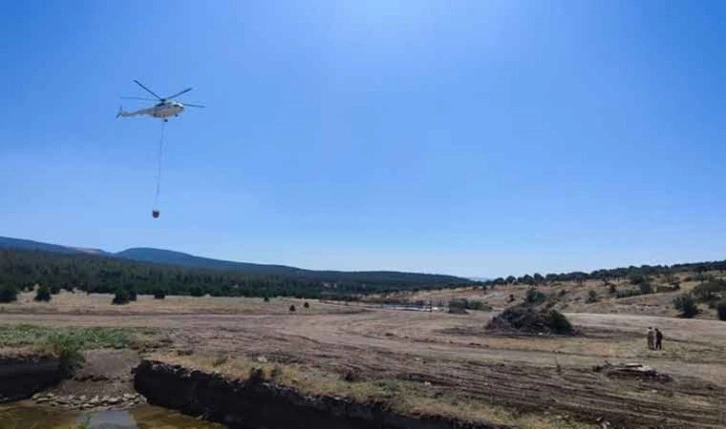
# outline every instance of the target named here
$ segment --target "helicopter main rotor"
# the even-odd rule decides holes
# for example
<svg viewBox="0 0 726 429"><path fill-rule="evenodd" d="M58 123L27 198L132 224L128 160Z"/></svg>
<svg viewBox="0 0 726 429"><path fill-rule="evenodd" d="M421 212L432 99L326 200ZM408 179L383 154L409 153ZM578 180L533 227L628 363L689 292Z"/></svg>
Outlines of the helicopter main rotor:
<svg viewBox="0 0 726 429"><path fill-rule="evenodd" d="M193 88L188 88L177 93L173 95L165 97L161 97L150 89L137 80L132 80L143 89L155 97L155 99L146 98L140 97L121 97L124 99L129 99L149 101L157 101L161 104L167 103L168 101L180 96L192 90ZM206 106L194 104L188 104L184 103L184 106L195 107L199 108L203 108Z"/></svg>

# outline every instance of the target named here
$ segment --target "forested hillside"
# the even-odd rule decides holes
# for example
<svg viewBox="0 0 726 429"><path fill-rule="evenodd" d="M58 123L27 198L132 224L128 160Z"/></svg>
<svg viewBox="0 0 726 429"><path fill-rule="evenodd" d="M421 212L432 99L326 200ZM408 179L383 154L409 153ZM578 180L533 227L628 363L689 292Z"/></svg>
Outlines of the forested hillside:
<svg viewBox="0 0 726 429"><path fill-rule="evenodd" d="M701 273L709 271L726 271L726 260L718 261L687 263L669 265L646 265L594 270L590 273L578 271L563 273L549 273L545 275L538 273L524 275L519 277L511 276L505 278L501 277L483 282L487 285L522 284L535 285L556 282L570 281L583 282L587 280L600 280L604 281L628 278L638 283L640 278L657 275L666 276L684 272L691 272Z"/></svg>
<svg viewBox="0 0 726 429"><path fill-rule="evenodd" d="M220 296L297 296L313 298L317 297L445 287L460 285L467 281L455 277L416 275L408 276L404 273L373 272L357 273L343 273L325 272L317 278L309 271L306 276L251 274L233 270L219 270L147 263L103 256L8 249L2 249L0 253L0 285L7 285L20 289L38 284L47 285L53 288L77 289L98 293L110 293L121 287L134 289L139 293L151 293L161 288L169 294L188 294L195 295L208 294ZM435 281L442 279L454 279L451 283Z"/></svg>
<svg viewBox="0 0 726 429"><path fill-rule="evenodd" d="M148 248L131 248L115 254L116 256L137 261L170 264L188 267L235 271L264 275L282 276L326 282L381 285L393 285L397 286L435 284L466 284L471 283L469 280L453 276L446 275L388 271L364 271L350 272L326 270L309 270L283 265L259 264L211 259L168 250Z"/></svg>

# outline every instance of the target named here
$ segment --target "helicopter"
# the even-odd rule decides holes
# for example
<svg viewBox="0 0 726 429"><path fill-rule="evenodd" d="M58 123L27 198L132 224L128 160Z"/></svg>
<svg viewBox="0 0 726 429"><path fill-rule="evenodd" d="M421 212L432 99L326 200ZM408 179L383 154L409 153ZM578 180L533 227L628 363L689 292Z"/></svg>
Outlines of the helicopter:
<svg viewBox="0 0 726 429"><path fill-rule="evenodd" d="M156 105L148 108L130 112L125 111L120 107L116 117L129 117L143 115L148 115L156 118L163 119L166 123L169 117L176 117L184 111L185 107L189 107L204 108L205 106L174 101L173 99L192 90L192 88L188 88L173 95L162 98L138 81L132 80L138 85L156 98L156 100L147 98L133 97L122 97L125 99L130 99L150 101L159 101Z"/></svg>

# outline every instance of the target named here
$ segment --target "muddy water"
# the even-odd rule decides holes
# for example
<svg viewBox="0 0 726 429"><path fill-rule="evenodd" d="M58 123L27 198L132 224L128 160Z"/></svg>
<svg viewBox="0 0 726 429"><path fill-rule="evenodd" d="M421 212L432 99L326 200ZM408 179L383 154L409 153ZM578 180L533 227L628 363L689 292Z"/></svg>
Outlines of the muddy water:
<svg viewBox="0 0 726 429"><path fill-rule="evenodd" d="M222 429L226 426L198 420L192 417L183 415L173 411L158 407L146 405L127 411L115 411L84 413L76 411L65 411L27 405L20 403L0 405L0 429L75 429L77 424L88 419L90 429Z"/></svg>

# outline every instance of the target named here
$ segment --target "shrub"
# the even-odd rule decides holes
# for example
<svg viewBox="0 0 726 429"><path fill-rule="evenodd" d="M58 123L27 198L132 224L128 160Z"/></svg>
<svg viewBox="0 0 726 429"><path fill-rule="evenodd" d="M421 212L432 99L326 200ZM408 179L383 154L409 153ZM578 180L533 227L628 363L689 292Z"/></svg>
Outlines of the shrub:
<svg viewBox="0 0 726 429"><path fill-rule="evenodd" d="M295 312L296 310L296 309L295 305L291 305L289 308L290 313L291 312Z"/></svg>
<svg viewBox="0 0 726 429"><path fill-rule="evenodd" d="M58 356L62 375L67 376L71 374L83 361L83 357L81 353L82 342L79 336L69 333L62 332L51 334L47 339L47 345L54 354Z"/></svg>
<svg viewBox="0 0 726 429"><path fill-rule="evenodd" d="M653 288L650 282L646 281L645 281L638 284L641 294L649 294L653 293Z"/></svg>
<svg viewBox="0 0 726 429"><path fill-rule="evenodd" d="M693 288L692 292L696 300L700 302L707 302L716 301L726 293L726 281L722 280L712 280L700 284Z"/></svg>
<svg viewBox="0 0 726 429"><path fill-rule="evenodd" d="M525 302L531 304L537 304L546 301L546 295L533 287L528 289L525 298Z"/></svg>
<svg viewBox="0 0 726 429"><path fill-rule="evenodd" d="M55 295L60 293L61 288L57 285L56 286L55 284L50 286L50 290L51 294Z"/></svg>
<svg viewBox="0 0 726 429"><path fill-rule="evenodd" d="M271 299L267 296L264 296L263 301L265 302L269 302L270 300Z"/></svg>
<svg viewBox="0 0 726 429"><path fill-rule="evenodd" d="M515 298L513 294L510 294L508 298L508 302L510 302L510 303L516 300L515 299Z"/></svg>
<svg viewBox="0 0 726 429"><path fill-rule="evenodd" d="M655 292L659 293L663 293L672 292L679 290L680 288L679 286L671 285L660 285L655 288Z"/></svg>
<svg viewBox="0 0 726 429"><path fill-rule="evenodd" d="M223 365L228 362L229 358L227 355L221 355L214 360L212 364L213 367L217 367Z"/></svg>
<svg viewBox="0 0 726 429"><path fill-rule="evenodd" d="M112 304L119 305L123 305L129 303L130 301L129 293L127 289L123 288L118 288L115 293L114 297L112 301Z"/></svg>
<svg viewBox="0 0 726 429"><path fill-rule="evenodd" d="M7 284L0 286L0 303L8 303L12 302L17 301L17 297L18 291L15 287L11 285Z"/></svg>
<svg viewBox="0 0 726 429"><path fill-rule="evenodd" d="M549 314L549 325L552 332L559 334L568 334L572 333L573 329L571 324L567 318L561 313L556 310L552 309Z"/></svg>
<svg viewBox="0 0 726 429"><path fill-rule="evenodd" d="M306 309L310 307L309 303L307 302L304 303L304 308L306 308Z"/></svg>
<svg viewBox="0 0 726 429"><path fill-rule="evenodd" d="M50 288L46 285L40 285L36 293L34 300L38 302L46 302L50 301L52 296Z"/></svg>
<svg viewBox="0 0 726 429"><path fill-rule="evenodd" d="M475 300L471 300L469 301L468 302L468 308L472 310L485 311L491 311L492 307L484 302Z"/></svg>
<svg viewBox="0 0 726 429"><path fill-rule="evenodd" d="M723 300L717 304L717 310L718 318L723 321L726 321L726 300Z"/></svg>
<svg viewBox="0 0 726 429"><path fill-rule="evenodd" d="M137 299L137 291L135 285L131 284L127 284L123 287L127 292L129 302L130 301L136 301Z"/></svg>
<svg viewBox="0 0 726 429"><path fill-rule="evenodd" d="M638 296L642 294L639 290L631 289L628 289L624 290L620 290L616 292L616 298L620 299L621 298L625 298L634 296Z"/></svg>
<svg viewBox="0 0 726 429"><path fill-rule="evenodd" d="M540 309L524 304L509 308L492 319L488 325L488 329L519 332L523 333L564 334L573 334L573 328L568 319L562 314L554 309L548 310L540 308Z"/></svg>
<svg viewBox="0 0 726 429"><path fill-rule="evenodd" d="M597 294L595 290L589 290L588 295L588 297L586 301L588 303L593 303L598 301L598 299Z"/></svg>
<svg viewBox="0 0 726 429"><path fill-rule="evenodd" d="M201 297L205 295L205 293L203 288L199 286L194 286L190 288L190 295L194 297Z"/></svg>
<svg viewBox="0 0 726 429"><path fill-rule="evenodd" d="M681 316L687 318L692 318L698 313L698 309L695 301L690 294L682 294L674 299L673 304L675 308L681 312Z"/></svg>
<svg viewBox="0 0 726 429"><path fill-rule="evenodd" d="M153 292L154 299L165 299L166 293L166 291L162 288L156 288Z"/></svg>
<svg viewBox="0 0 726 429"><path fill-rule="evenodd" d="M279 380L281 376L282 378L283 373L283 369L279 365L275 365L270 372L270 378L273 380Z"/></svg>
<svg viewBox="0 0 726 429"><path fill-rule="evenodd" d="M247 382L251 384L259 384L264 382L265 380L265 373L263 368L260 368L254 367L250 369L249 376Z"/></svg>
<svg viewBox="0 0 726 429"><path fill-rule="evenodd" d="M648 281L647 277L639 273L634 273L628 276L631 284L635 285L639 285L643 283L647 283Z"/></svg>
<svg viewBox="0 0 726 429"><path fill-rule="evenodd" d="M615 284L610 283L612 284L609 284L609 294L612 295L617 294L617 289L615 285Z"/></svg>

